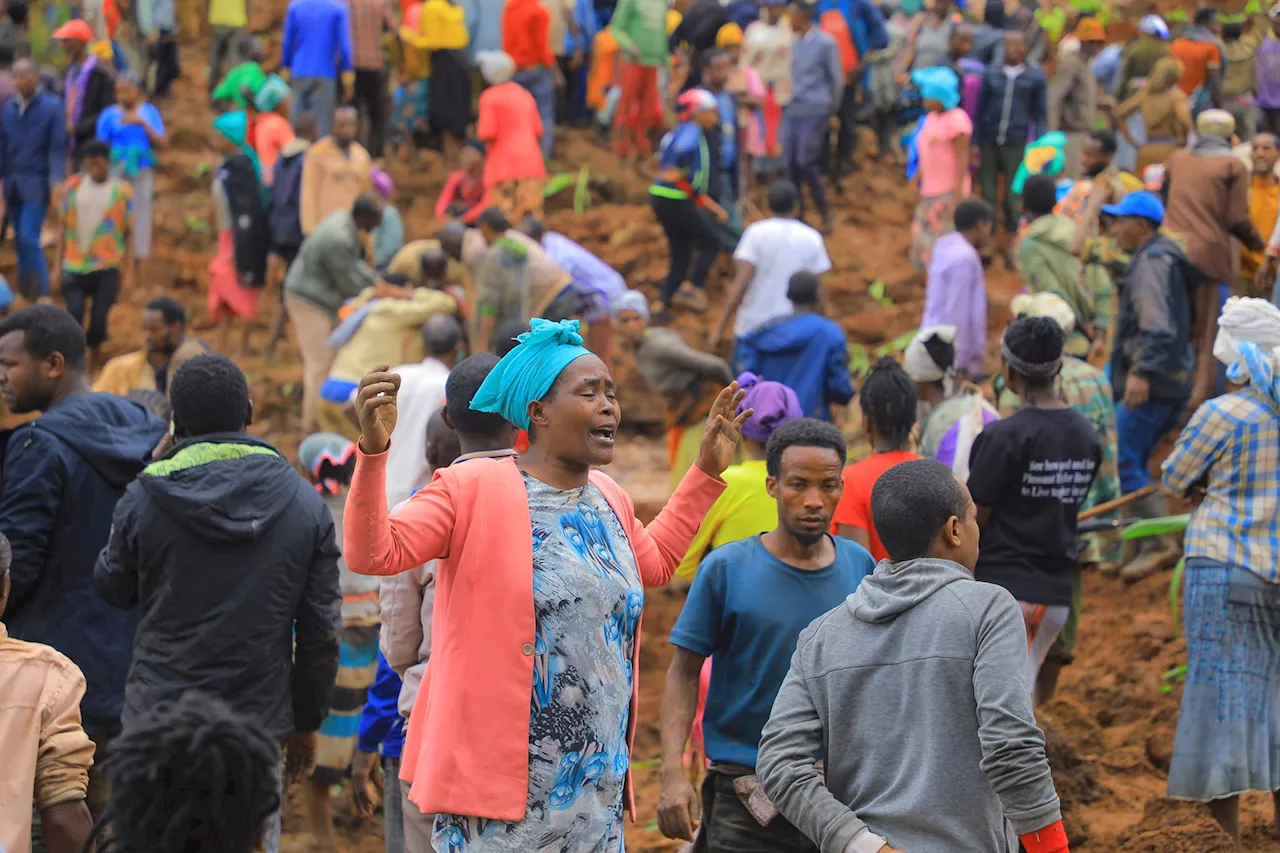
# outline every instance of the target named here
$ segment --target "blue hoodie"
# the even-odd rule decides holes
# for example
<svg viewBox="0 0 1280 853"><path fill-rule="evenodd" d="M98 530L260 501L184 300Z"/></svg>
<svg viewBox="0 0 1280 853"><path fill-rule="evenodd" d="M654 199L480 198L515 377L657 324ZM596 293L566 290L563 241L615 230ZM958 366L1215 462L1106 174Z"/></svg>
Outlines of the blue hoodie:
<svg viewBox="0 0 1280 853"><path fill-rule="evenodd" d="M817 314L806 312L779 319L739 340L735 356L740 371L751 371L766 380L782 382L796 393L805 416L830 420L829 405L834 404L845 405L853 399L855 393L848 367L847 343L844 332L836 322Z"/></svg>
<svg viewBox="0 0 1280 853"><path fill-rule="evenodd" d="M95 735L119 730L125 680L131 661L138 611L112 609L97 593L92 572L99 553L108 542L114 508L129 483L138 475L164 434L165 424L137 403L110 394L87 392L68 397L38 418L13 430L6 441L0 495L0 529L12 546L11 597L3 618L12 637L51 646L74 661L84 673L88 688L81 705L84 729Z"/></svg>

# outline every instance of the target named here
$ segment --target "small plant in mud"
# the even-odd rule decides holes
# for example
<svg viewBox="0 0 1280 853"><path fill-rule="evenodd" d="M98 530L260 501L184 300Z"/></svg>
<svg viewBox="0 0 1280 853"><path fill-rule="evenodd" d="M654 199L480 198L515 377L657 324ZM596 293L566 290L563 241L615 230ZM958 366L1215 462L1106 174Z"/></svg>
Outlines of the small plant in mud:
<svg viewBox="0 0 1280 853"><path fill-rule="evenodd" d="M918 329L912 328L896 336L892 339L871 349L859 343L851 343L846 346L849 359L849 369L852 376L859 377L864 376L872 367L874 360L890 355L897 355L904 351L917 334Z"/></svg>

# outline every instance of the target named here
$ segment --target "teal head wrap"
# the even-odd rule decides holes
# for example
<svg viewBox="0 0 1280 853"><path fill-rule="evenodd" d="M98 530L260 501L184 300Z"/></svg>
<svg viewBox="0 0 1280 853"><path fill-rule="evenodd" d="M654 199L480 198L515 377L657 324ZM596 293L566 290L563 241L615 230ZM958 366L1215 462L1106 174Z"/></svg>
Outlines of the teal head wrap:
<svg viewBox="0 0 1280 853"><path fill-rule="evenodd" d="M529 331L517 336L519 344L497 363L481 385L470 404L471 410L497 413L519 428L528 430L530 423L528 409L531 402L542 399L547 394L558 377L571 362L592 352L582 347L583 339L579 333L580 322L576 320L553 321L534 317Z"/></svg>
<svg viewBox="0 0 1280 853"><path fill-rule="evenodd" d="M286 99L291 95L291 88L279 75L271 74L254 97L254 106L260 112L270 112L274 110Z"/></svg>
<svg viewBox="0 0 1280 853"><path fill-rule="evenodd" d="M259 177L261 177L261 165L255 150L248 143L248 134L249 124L247 114L242 110L238 110L221 114L213 120L213 127L223 137L238 147L243 154L252 162Z"/></svg>
<svg viewBox="0 0 1280 853"><path fill-rule="evenodd" d="M935 101L942 104L945 110L955 109L961 103L960 82L954 70L943 66L936 66L917 70L911 73L911 81L919 88L921 96L924 100Z"/></svg>

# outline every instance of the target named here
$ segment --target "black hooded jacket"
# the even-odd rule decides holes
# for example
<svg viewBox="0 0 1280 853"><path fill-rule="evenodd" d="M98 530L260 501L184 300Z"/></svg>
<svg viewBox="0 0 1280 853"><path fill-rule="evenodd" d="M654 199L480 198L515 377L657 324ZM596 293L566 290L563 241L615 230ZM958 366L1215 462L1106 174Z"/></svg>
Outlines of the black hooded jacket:
<svg viewBox="0 0 1280 853"><path fill-rule="evenodd" d="M218 696L236 710L258 718L277 739L318 729L329 710L338 667L341 596L338 569L340 554L331 515L319 495L272 446L245 434L214 434L182 442L161 461L148 465L117 505L110 543L98 559L94 576L103 599L116 607L140 606L140 621L125 693L124 725L161 702L194 690Z"/></svg>

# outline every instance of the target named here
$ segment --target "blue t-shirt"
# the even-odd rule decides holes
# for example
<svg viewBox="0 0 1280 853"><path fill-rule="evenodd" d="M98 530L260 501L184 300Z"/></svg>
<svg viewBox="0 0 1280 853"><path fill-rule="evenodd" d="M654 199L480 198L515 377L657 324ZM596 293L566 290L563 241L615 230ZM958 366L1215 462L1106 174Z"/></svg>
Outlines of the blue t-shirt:
<svg viewBox="0 0 1280 853"><path fill-rule="evenodd" d="M736 98L732 93L725 91L715 93L720 121L721 139L721 169L731 174L736 173L737 163L738 158L737 153L738 111Z"/></svg>
<svg viewBox="0 0 1280 853"><path fill-rule="evenodd" d="M96 137L110 146L112 163L122 166L125 177L130 178L135 177L139 169L155 167L155 154L145 127L138 125L121 123L125 111L118 105L112 105L101 113L96 128ZM148 102L138 106L138 114L159 134L165 133L165 126L159 110Z"/></svg>
<svg viewBox="0 0 1280 853"><path fill-rule="evenodd" d="M670 636L671 643L694 653L712 658L711 679L703 719L704 743L710 761L755 767L761 733L790 665L799 633L818 617L840 605L874 569L875 563L868 551L852 540L833 536L837 554L832 564L819 570L804 570L788 565L769 553L759 535L715 549L702 561L683 610Z"/></svg>
<svg viewBox="0 0 1280 853"><path fill-rule="evenodd" d="M699 180L706 181L709 163L704 161L704 155L708 155L705 136L701 128L694 121L687 121L678 125L671 131L665 135L659 146L659 164L662 169L676 168L683 171L687 180L693 185L695 190L706 191L706 186L698 187ZM657 184L666 185L660 179Z"/></svg>

